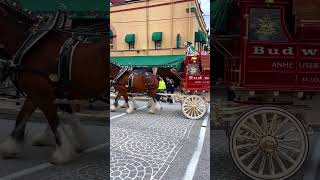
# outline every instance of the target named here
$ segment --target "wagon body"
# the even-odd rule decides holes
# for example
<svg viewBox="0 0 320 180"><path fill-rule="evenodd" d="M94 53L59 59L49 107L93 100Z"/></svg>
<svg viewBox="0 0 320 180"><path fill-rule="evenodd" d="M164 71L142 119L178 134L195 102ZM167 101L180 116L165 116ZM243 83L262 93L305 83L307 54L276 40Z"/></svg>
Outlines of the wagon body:
<svg viewBox="0 0 320 180"><path fill-rule="evenodd" d="M228 136L230 153L235 164L244 174L256 180L269 179L285 179L297 173L302 166L309 151L308 135L313 133L312 126L304 117L305 111L311 108L305 105L302 98L307 93L320 92L320 19L318 11L320 3L313 0L309 2L300 0L293 1L287 0L237 0L232 4L234 9L230 12L239 13L231 16L230 27L237 27L229 30L232 34L220 34L214 37L214 45L222 55L224 63L224 73L223 82L228 90L228 100L216 100L213 104L213 124L215 128L223 128ZM238 32L233 31L238 27Z"/></svg>
<svg viewBox="0 0 320 180"><path fill-rule="evenodd" d="M175 97L175 99L181 103L181 109L184 115L189 119L199 119L203 117L206 113L208 108L207 104L208 100L208 96L210 89L210 55L206 52L202 52L197 55L187 56L184 59L184 61L180 78L181 88L181 94L176 94L170 95Z"/></svg>
<svg viewBox="0 0 320 180"><path fill-rule="evenodd" d="M302 19L305 17L312 17L311 15L303 16L303 12L301 7L300 0L296 1L295 7L299 7L296 21L292 23L294 17L292 16L293 10L289 0L275 0L268 4L267 1L241 0L239 4L240 12L239 24L240 28L238 44L233 44L233 50L239 52L232 52L230 56L226 56L225 61L225 68L224 79L227 84L250 90L267 90L290 91L320 91L320 74L318 73L320 69L320 39L319 35L320 29L320 19L316 20Z"/></svg>
<svg viewBox="0 0 320 180"><path fill-rule="evenodd" d="M199 55L191 56L186 56L184 61L184 65L182 78L181 83L181 90L184 91L193 91L208 92L210 89L210 55L201 53Z"/></svg>

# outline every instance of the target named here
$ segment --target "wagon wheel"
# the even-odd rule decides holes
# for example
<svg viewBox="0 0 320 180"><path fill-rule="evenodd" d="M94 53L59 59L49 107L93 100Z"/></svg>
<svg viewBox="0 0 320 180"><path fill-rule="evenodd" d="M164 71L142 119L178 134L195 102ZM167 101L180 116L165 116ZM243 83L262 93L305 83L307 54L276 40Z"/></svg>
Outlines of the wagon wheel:
<svg viewBox="0 0 320 180"><path fill-rule="evenodd" d="M230 150L233 160L237 166L243 173L252 178L257 180L268 179L285 179L291 176L297 172L305 161L308 151L309 146L307 132L301 122L292 114L283 109L275 107L258 107L246 113L239 118L235 124L232 130L229 143Z"/></svg>
<svg viewBox="0 0 320 180"><path fill-rule="evenodd" d="M206 103L202 97L196 95L192 95L185 98L182 103L182 111L185 116L190 119L199 119L205 115L207 110Z"/></svg>

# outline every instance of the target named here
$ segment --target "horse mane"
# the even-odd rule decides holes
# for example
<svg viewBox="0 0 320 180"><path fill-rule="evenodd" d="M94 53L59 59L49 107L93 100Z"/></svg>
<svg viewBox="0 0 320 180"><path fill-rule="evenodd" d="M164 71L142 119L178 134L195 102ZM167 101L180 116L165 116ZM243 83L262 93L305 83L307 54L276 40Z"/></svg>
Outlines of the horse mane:
<svg viewBox="0 0 320 180"><path fill-rule="evenodd" d="M115 62L110 60L110 63L118 68L121 68L120 64L119 64Z"/></svg>
<svg viewBox="0 0 320 180"><path fill-rule="evenodd" d="M18 3L14 1L15 2L11 3L6 0L0 0L0 7L3 6L14 12L20 16L27 19L28 20L33 21L37 21L37 18L33 16L22 10L23 9L19 7L15 4L19 4Z"/></svg>

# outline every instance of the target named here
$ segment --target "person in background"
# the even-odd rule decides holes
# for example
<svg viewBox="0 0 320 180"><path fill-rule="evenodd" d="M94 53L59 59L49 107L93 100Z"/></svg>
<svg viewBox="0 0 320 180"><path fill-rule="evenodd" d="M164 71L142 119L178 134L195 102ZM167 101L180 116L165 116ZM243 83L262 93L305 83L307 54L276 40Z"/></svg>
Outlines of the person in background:
<svg viewBox="0 0 320 180"><path fill-rule="evenodd" d="M168 81L166 88L167 86L167 93L169 94L173 94L175 89L175 87L173 79L169 79L169 83ZM170 95L169 97L168 95L167 102L172 103L173 103L173 101Z"/></svg>
<svg viewBox="0 0 320 180"><path fill-rule="evenodd" d="M165 93L166 89L166 84L164 80L162 80L164 79L160 77L159 80L158 92L161 93Z"/></svg>

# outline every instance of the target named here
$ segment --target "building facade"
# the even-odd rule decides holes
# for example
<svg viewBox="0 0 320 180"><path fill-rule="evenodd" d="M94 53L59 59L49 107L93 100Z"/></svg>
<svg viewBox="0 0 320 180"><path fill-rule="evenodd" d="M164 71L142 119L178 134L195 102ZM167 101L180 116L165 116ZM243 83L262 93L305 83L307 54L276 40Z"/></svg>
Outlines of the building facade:
<svg viewBox="0 0 320 180"><path fill-rule="evenodd" d="M127 1L126 3L119 5L110 5L110 45L111 57L126 56L171 56L184 55L185 53L184 42L188 41L192 43L196 50L202 50L208 41L208 35L207 28L205 24L200 6L197 0L143 0L139 1Z"/></svg>

